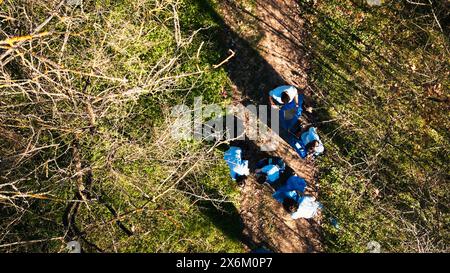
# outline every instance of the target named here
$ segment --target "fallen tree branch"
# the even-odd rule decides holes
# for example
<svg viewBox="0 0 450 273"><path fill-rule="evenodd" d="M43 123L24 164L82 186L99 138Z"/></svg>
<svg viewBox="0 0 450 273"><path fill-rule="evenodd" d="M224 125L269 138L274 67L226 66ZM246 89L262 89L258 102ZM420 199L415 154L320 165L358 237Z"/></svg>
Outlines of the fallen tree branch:
<svg viewBox="0 0 450 273"><path fill-rule="evenodd" d="M213 66L214 69L217 69L218 68L229 61L229 60L235 56L235 52L233 50L229 49L228 51L230 54L227 58L220 63Z"/></svg>

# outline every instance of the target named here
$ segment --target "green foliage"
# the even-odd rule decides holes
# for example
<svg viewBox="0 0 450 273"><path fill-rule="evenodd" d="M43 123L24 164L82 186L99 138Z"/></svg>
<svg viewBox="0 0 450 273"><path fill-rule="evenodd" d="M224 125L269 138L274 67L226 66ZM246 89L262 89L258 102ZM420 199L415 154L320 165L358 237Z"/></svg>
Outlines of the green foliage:
<svg viewBox="0 0 450 273"><path fill-rule="evenodd" d="M123 41L133 46L125 44L117 48L127 48L127 52L115 51L123 56L124 61L140 56L138 66L121 66L121 71L126 73L127 79L133 79L128 75L139 75L140 71L134 67L141 67L144 72L157 61L166 55L181 54L182 58L172 73L177 75L201 72L197 75L183 77L171 93L163 93L159 96L149 95L142 96L133 107L123 127L115 130L118 137L135 141L139 144L134 152L129 145L116 151L115 156L124 160L117 160L113 167L119 176L114 178L100 170L95 176L107 178L101 182L112 205L119 211L125 211L147 205L149 199L159 195L158 189L166 187L163 183L170 184L178 177L166 180L172 176L173 168L164 163L153 160L138 160L131 163L124 158L133 153L139 154L148 142L154 142L159 127L164 128L166 125L162 115L166 108L179 103L191 103L196 96L202 96L204 103L221 102L220 90L228 84L225 72L221 69L215 70L211 69L212 65L220 61L221 55L211 40L216 32L203 30L192 37L192 41L187 47L177 50L170 13L162 13L159 21L150 21L146 28L152 31L145 37L146 45L140 45L126 39ZM162 197L153 207L147 207L145 213L133 215L122 222L127 226L131 226L140 235L130 239L119 230L109 228L107 232L114 232L109 238L119 238L115 247L117 251L137 252L242 252L242 244L235 238L230 238L216 222L221 218L216 216L221 211L215 211L205 214L204 209L192 204L198 202L189 193L194 188L199 188L199 196L203 195L203 188L215 189L213 192L205 192L208 197L220 199L229 199L234 190L234 185L229 183L228 174L219 154L216 159L216 165L205 166L193 175L189 175L182 180L182 185L190 185L185 194L183 187L169 191L167 196ZM191 4L181 3L179 7L180 23L185 39L199 28L212 28L216 27L213 19L202 13ZM185 155L198 153L202 156L204 146L194 142L187 145L182 143L161 147L172 152L175 160L181 160ZM111 247L104 235L106 227L95 229L89 233L89 237L107 249ZM119 25L131 21L128 3L115 9L120 11L113 20ZM100 154L104 156L111 147L106 141ZM187 161L186 165L177 170L180 174L190 167ZM93 156L90 161L97 164L102 162ZM159 152L154 150L153 158L162 157ZM132 32L140 26L130 26L128 31ZM110 134L111 130L107 124L105 128ZM97 218L103 218L101 213ZM166 22L162 26L160 21ZM215 204L220 208L222 204ZM147 211L153 209L153 213Z"/></svg>
<svg viewBox="0 0 450 273"><path fill-rule="evenodd" d="M221 20L215 12L205 9L202 1L105 0L85 2L83 7L64 7L39 31L50 33L15 46L1 74L0 141L1 231L1 244L6 251L62 252L68 239L80 240L85 251L135 252L243 252L236 183L231 181L222 153L198 141L173 141L168 137L170 108L178 103L192 106L195 97L202 96L204 103L228 103L222 95L231 91L227 74L223 68L212 68L228 55L219 41L222 29ZM325 240L331 252L364 252L369 241L379 241L383 251L447 251L449 240L449 124L448 93L449 81L448 28L441 29L437 23L445 20L445 5L438 2L433 6L419 6L401 1L384 1L380 7L369 7L365 1L298 1L310 35L305 47L311 54L311 88L316 91L313 98L321 110L316 113L321 121L330 121L320 127L328 153L318 161L320 169L321 201L325 206ZM51 15L48 7L57 5L61 1L5 1L0 6L2 21L1 42L7 38L28 35ZM82 231L76 234L62 222L80 192L89 196L80 206L72 223ZM250 8L254 7L254 0L241 2ZM338 219L338 229L326 220ZM39 244L26 244L26 240L42 240ZM262 37L255 35L247 39L256 41ZM80 180L86 185L87 189L80 189ZM214 9L219 1L211 1Z"/></svg>
<svg viewBox="0 0 450 273"><path fill-rule="evenodd" d="M309 43L313 52L311 85L322 94L314 98L323 109L319 114L321 120L336 120L323 126L321 130L326 133L327 158L320 161L322 190L321 198L324 202L330 217L337 217L342 229L338 230L326 224L327 238L330 251L366 252L365 245L372 240L379 241L384 251L445 251L448 240L448 226L444 219L448 217L449 190L448 185L449 139L448 106L438 100L448 100L448 41L445 34L438 28L429 8L421 9L400 1L387 1L379 7L370 7L363 1L320 1L315 5L304 4L304 16L311 22ZM442 11L437 16L444 16Z"/></svg>
<svg viewBox="0 0 450 273"><path fill-rule="evenodd" d="M14 245L6 251L58 252L65 249L64 240L75 239L80 241L85 251L130 252L243 252L243 247L239 239L240 219L235 207L237 193L235 184L231 182L221 154L203 143L193 141L186 143L174 141L168 136L170 108L177 104L192 104L194 97L202 96L204 103L223 103L222 91L230 89L226 72L221 68L212 68L224 58L216 41L220 28L215 19L191 1L124 1L85 1L84 7L62 7L60 12L65 15L48 22L43 31L53 32L36 50L58 69L71 71L66 92L77 92L70 102L65 100L22 107L30 99L20 92L12 92L2 103L10 102L17 113L37 115L33 130L28 127L28 119L4 120L6 124L25 139L29 136L38 147L58 142L58 149L43 149L8 174L8 178L19 181L20 190L49 194L52 198L40 200L31 198L18 205L27 208L20 217L23 221L11 222L9 235L3 236L0 245L21 241L44 239L42 243ZM21 19L8 21L4 30L10 36L27 35L32 31L27 24L19 25L21 21L31 20L36 24L44 21L48 16L47 1L35 1L31 7L23 1L7 1L1 7L4 13ZM71 225L76 225L82 234L71 234L61 222L73 204L74 193L79 191L79 176L87 186L84 192L89 200L81 204ZM26 63L17 61L17 72L11 64L11 75L21 80L29 79ZM0 212L7 226L17 215L17 210L9 208ZM0 157L15 153L11 147L2 146ZM15 7L23 7L25 12L32 15L26 18ZM81 160L79 168L75 159L75 145ZM22 60L34 60L35 56L27 52ZM123 95L135 91L139 93L130 99ZM55 78L66 76L55 72ZM88 182L90 172L93 181ZM86 110L88 104L93 110ZM39 136L33 135L39 129ZM58 240L44 241L51 238Z"/></svg>

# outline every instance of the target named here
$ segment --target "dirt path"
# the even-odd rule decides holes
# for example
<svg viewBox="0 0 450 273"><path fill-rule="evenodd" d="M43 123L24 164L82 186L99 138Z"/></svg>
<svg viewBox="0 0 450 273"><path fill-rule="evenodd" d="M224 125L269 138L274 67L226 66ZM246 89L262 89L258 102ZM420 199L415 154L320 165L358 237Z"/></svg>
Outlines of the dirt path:
<svg viewBox="0 0 450 273"><path fill-rule="evenodd" d="M224 39L228 47L237 54L227 65L227 71L234 85L234 92L233 96L235 103L250 104L267 104L268 92L277 86L283 84L291 84L303 89L307 84L307 60L300 46L303 35L303 23L299 16L299 8L293 0L265 0L243 1L223 0L220 5L220 14L224 21ZM277 252L320 252L322 249L319 216L314 220L299 219L294 221L271 196L274 190L268 186L258 184L253 176L249 176L241 187L241 195L240 212L244 225L243 238L251 248L263 246ZM250 162L251 170L258 160L269 155L275 155L282 156L294 172L307 179L309 183L307 194L318 195L314 188L315 170L313 165L304 161L284 143L273 153L266 154L259 151L258 143L245 142L239 144L244 150L244 154Z"/></svg>

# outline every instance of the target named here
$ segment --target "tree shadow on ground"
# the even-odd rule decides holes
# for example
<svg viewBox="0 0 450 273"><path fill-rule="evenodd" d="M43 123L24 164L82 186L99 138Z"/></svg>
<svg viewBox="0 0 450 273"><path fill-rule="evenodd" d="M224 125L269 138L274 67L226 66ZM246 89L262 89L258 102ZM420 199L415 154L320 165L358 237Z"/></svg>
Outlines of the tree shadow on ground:
<svg viewBox="0 0 450 273"><path fill-rule="evenodd" d="M262 56L255 50L249 42L241 37L229 26L225 22L212 6L208 0L197 0L198 5L207 13L209 13L221 27L219 35L220 42L223 55L227 55L229 49L234 50L235 56L224 66L227 72L236 89L242 91L241 97L242 97L241 103L245 105L258 103L259 104L267 103L268 99L268 91L279 85L286 84L286 82Z"/></svg>
<svg viewBox="0 0 450 273"><path fill-rule="evenodd" d="M239 212L235 205L231 202L219 202L222 196L216 189L209 187L203 187L204 194L212 200L206 199L200 200L193 196L190 196L191 201L198 207L201 213L205 216L229 239L233 241L242 243L251 251L263 248L271 251L275 251L272 247L264 242L254 240L254 238L247 236L243 233L245 225ZM179 189L186 190L181 188Z"/></svg>
<svg viewBox="0 0 450 273"><path fill-rule="evenodd" d="M197 0L196 4L206 13L212 17L220 27L217 37L223 57L228 55L230 48L236 55L226 63L224 67L233 85L233 101L245 105L268 105L268 92L279 85L291 84L301 88L305 87L304 75L303 52L302 46L296 34L301 28L301 23L284 15L273 17L280 21L275 23L285 29L270 28L270 25L263 25L256 35L259 39L265 39L264 34L269 32L285 42L283 46L283 52L272 52L262 49L267 55L263 56L248 39L235 31L216 11L208 0ZM274 190L258 184L253 174L244 181L242 190L247 197L246 205L249 213L243 216L246 211L238 211L234 205L224 204L224 208L217 208L213 203L201 202L203 207L207 207L204 213L226 234L233 239L239 238L251 248L262 246L276 252L307 252L320 251L317 242L312 242L321 236L319 230L306 231L311 228L309 222L299 220L299 224L289 219L288 214L282 210L282 206L272 199L270 192ZM249 167L253 173L257 161L270 155L264 152L252 141L238 140L230 143L230 145L241 147L244 153L242 158L249 160ZM280 75L274 67L266 58L273 58L287 64L296 64L296 69L286 67L286 73ZM249 15L232 1L223 1L224 8L237 16L248 17ZM277 9L277 2L272 0L263 0L271 5L272 9ZM292 171L287 171L280 181L284 181ZM220 150L226 150L228 146L224 145ZM286 17L286 21L281 20ZM280 65L276 68L280 70Z"/></svg>
<svg viewBox="0 0 450 273"><path fill-rule="evenodd" d="M306 19L304 25L294 18L290 19L290 11L282 8L273 9L285 1L265 0L254 0L269 16L261 18L230 0L225 0L221 2L222 7L236 18L247 24L251 23L257 24L256 29L259 33L254 36L259 40L264 39L262 32L278 37L285 43L284 47L290 53L308 56L322 77L336 79L334 82L326 83L324 88L320 88L313 82L296 84L289 77L295 73L287 73L279 74L280 69L267 61L267 57L276 56L281 60L294 63L298 61L293 54L283 55L278 52L270 52L270 48L256 49L254 44L237 32L234 27L229 25L214 9L207 0L197 0L206 13L212 14L222 29L220 33L221 50L225 56L229 48L237 54L224 66L235 88L234 92L240 91L240 95L233 94L236 101L245 105L252 104L267 104L268 91L281 84L294 84L302 87L312 85L308 89L322 105L311 115L306 116L312 125L320 126L321 131L330 136L329 141L338 146L340 155L345 156L358 146L347 137L348 133L339 129L344 125L339 121L333 121L334 117L329 112L335 104L348 105L355 96L360 96L376 109L383 105L382 98L377 97L376 91L368 80L361 83L353 78L355 69L350 63L364 67L365 61L376 64L365 69L365 73L371 77L380 74L389 81L397 82L401 80L392 71L413 76L410 71L406 71L395 62L389 60L377 51L376 46L369 44L352 31L351 27L340 24L308 3L315 1L292 1L298 3L298 18L303 19L308 15L312 15L319 19L321 37L309 37L305 39L299 35L299 28L309 32L313 26ZM326 98L337 86L342 88L344 92L332 100ZM250 152L253 161L260 156L248 147L251 142L246 142L239 145L247 145L245 150ZM276 24L283 26L283 30L272 27L272 22L286 17ZM364 57L356 57L342 58L342 54L349 57L354 50ZM385 116L381 116L375 123L386 124ZM363 33L377 35L372 28ZM309 67L302 67L305 73L309 71ZM360 158L360 154L354 154L354 158ZM385 128L389 134L390 125ZM263 57L260 51L266 51ZM382 135L380 142L385 142ZM317 122L318 118L324 122ZM371 118L377 118L374 114Z"/></svg>

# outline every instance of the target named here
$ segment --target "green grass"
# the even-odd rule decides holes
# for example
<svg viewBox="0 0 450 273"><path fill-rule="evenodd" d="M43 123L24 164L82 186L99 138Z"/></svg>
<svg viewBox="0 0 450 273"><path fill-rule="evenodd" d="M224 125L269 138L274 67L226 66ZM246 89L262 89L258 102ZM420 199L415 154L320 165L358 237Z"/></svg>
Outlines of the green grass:
<svg viewBox="0 0 450 273"><path fill-rule="evenodd" d="M42 151L9 178L17 179L56 154L64 155L49 163L51 167L48 178L44 170L38 169L40 175L20 186L37 192L49 190L52 195L63 200L71 200L76 189L74 176L70 177L74 169L71 147L75 137L80 145L82 167L91 167L93 176L93 188L89 191L93 200L81 206L76 218L76 224L89 242L108 252L240 252L244 250L239 238L240 222L237 213L237 187L230 180L227 167L219 151L205 156L208 144L192 141L184 143L165 138L168 125L165 116L175 104L191 105L195 97L203 96L203 103L226 103L220 92L230 90L228 77L223 68L214 69L213 65L218 63L225 57L217 40L220 27L215 18L201 9L194 1L180 1L177 7L179 17L181 44L177 44L173 11L171 5L159 5L158 1L124 1L87 2L83 8L64 8L67 17L50 21L43 30L55 32L40 49L39 54L66 69L82 73L101 75L105 78L72 74L68 88L84 93L70 102L63 101L54 105L44 104L38 113L44 113L40 118L55 126L51 130L44 129L37 143L43 145L52 141L60 141L60 150ZM23 220L10 227L16 236L7 236L2 243L62 236L65 231L60 221L68 202L30 200L29 211L22 216ZM56 241L20 246L7 251L57 252L64 248L63 242ZM134 88L142 88L144 93L133 99L95 102L95 98L110 95L120 98L121 94ZM41 22L47 18L47 3L38 1L26 11L33 15L32 19ZM88 99L96 115L96 127L90 130L82 129L90 125L85 108ZM28 34L26 27L13 25L16 19L4 28L11 36ZM183 191L203 195L203 189L211 198L229 200L225 203L199 201ZM1 6L3 12L22 18L9 0ZM62 182L51 180L52 176L60 178L57 168L66 170L69 177ZM66 115L57 121L45 112L53 108ZM179 178L199 158L198 167L184 178ZM154 79L148 78L154 68L159 69L169 67ZM25 95L10 98L12 105L28 100ZM116 220L135 233L131 237L118 227ZM14 209L1 211L7 220L15 216ZM155 80L169 78L161 88L154 88ZM36 113L36 108L18 108L18 113ZM115 219L105 204L114 209L120 219ZM96 251L85 242L81 240L85 251ZM24 130L20 133L26 137L31 134L31 130ZM189 161L179 166L177 161L184 158ZM77 130L76 134L66 132L67 128ZM176 188L168 186L180 179ZM171 58L178 58L170 67ZM126 79L125 83L111 78ZM162 138L164 143L154 143ZM17 7L25 2L16 2ZM66 131L57 131L62 126ZM24 75L15 74L19 79Z"/></svg>
<svg viewBox="0 0 450 273"><path fill-rule="evenodd" d="M22 191L47 192L53 197L47 200L32 199L16 201L27 210L21 212L12 207L2 209L0 227L10 229L0 244L62 236L65 232L61 219L68 202L76 190L76 176L72 151L75 138L80 143L82 167L91 167L93 175L92 201L80 208L76 222L88 241L109 252L244 252L240 237L242 226L238 212L239 194L218 149L207 155L208 144L196 141L172 141L167 137L167 114L172 106L182 103L192 108L194 97L202 96L204 103L230 103L221 93L231 91L230 80L224 68L212 68L228 55L221 42L222 20L202 1L184 0L177 6L182 41L192 41L178 46L172 7L158 5L159 1L145 0L141 1L123 0L119 1L90 1L82 8L65 9L66 15L50 21L42 31L51 31L53 35L26 44L21 50L35 49L34 56L28 53L18 54L6 68L12 79L32 78L52 92L72 95L71 99L54 102L44 93L37 104L23 106L35 98L12 86L6 87L4 102L12 118L2 117L0 126L22 137L24 145L35 143L37 147L59 142L59 147L40 150L4 176L7 181L16 181ZM448 110L444 104L435 100L446 96L448 86L448 39L434 24L427 8L412 8L399 2L386 1L383 6L370 8L360 1L331 1L319 1L314 7L301 0L302 16L307 17L311 55L310 86L326 96L313 96L319 110L315 113L321 121L335 120L319 126L327 151L318 161L320 168L321 201L325 206L325 242L329 252L364 252L369 241L379 241L384 251L445 251L449 236L448 189ZM49 16L48 1L35 1L31 7L26 1L4 1L0 6L1 12L17 18L5 22L2 30L10 36L28 35L31 31L30 27L43 21ZM21 244L4 251L58 252L64 248L64 242L52 241L39 244ZM23 60L37 62L38 55L51 61L37 68L48 77L33 78ZM143 93L131 100L95 100L109 95L119 98L134 88L141 88ZM9 141L0 141L0 157L18 152ZM148 78L153 68L162 69L175 57L177 61L154 79ZM88 129L90 120L86 108L90 103L97 115L95 127ZM56 63L61 69L74 70L59 77L51 72ZM130 237L117 226L116 220L134 232ZM336 229L329 223L328 218L337 218L340 228ZM106 202L120 217L115 219L106 206ZM254 1L242 1L249 9L254 8ZM82 242L85 251L96 251L86 243ZM156 80L172 79L154 87ZM209 1L213 8L218 9L218 1ZM194 195L207 195L209 199L198 199ZM198 161L189 174L181 176ZM65 84L66 90L54 83ZM19 216L21 220L8 224ZM179 184L170 187L179 178Z"/></svg>
<svg viewBox="0 0 450 273"><path fill-rule="evenodd" d="M313 8L304 6L305 16L311 19L309 43L313 50L311 81L313 88L322 91L325 96L315 98L322 110L317 113L321 120L337 119L320 127L326 143L327 155L320 160L321 172L320 181L322 188L321 198L325 204L327 217L337 218L341 227L338 231L327 222L325 228L328 251L339 252L365 252L368 241L375 240L381 244L384 251L444 251L449 236L444 219L448 213L446 206L449 190L445 182L447 178L449 157L444 147L448 146L448 115L444 114L445 105L430 101L428 96L442 96L442 92L449 83L443 68L448 66L448 41L429 17L417 16L422 12L429 14L430 10L418 11L405 4L389 1L380 7L370 8L363 3L351 1L322 1ZM426 84L432 77L437 93L432 94ZM379 196L373 195L376 190L381 191Z"/></svg>
<svg viewBox="0 0 450 273"><path fill-rule="evenodd" d="M133 81L133 77L150 67L164 55L182 54L181 62L174 68L173 75L195 72L199 69L206 71L199 76L186 77L177 82L176 90L169 93L163 93L158 96L148 95L140 97L138 103L133 106L133 111L126 123L114 133L121 138L133 140L143 140L138 142L141 148L146 146L145 141L152 141L153 131L160 126L164 126L161 114L166 107L180 103L191 104L195 96L202 96L204 103L218 103L224 101L219 92L224 88L228 88L228 79L223 69L211 69L213 64L220 62L222 56L213 38L218 27L214 20L193 5L184 3L179 7L181 29L185 37L200 27L209 28L199 32L188 47L182 49L178 52L172 52L176 46L170 22L167 26L149 25L149 29L156 29L143 38L143 42L135 43L133 39L115 42L117 48L127 48L127 51L111 49L115 58L114 63L120 63L133 57L139 56L138 62L120 66L121 74L116 77L124 76ZM219 222L223 219L220 211L191 204L196 200L175 191L155 205L155 209L164 209L167 213L157 212L146 215L136 215L125 221L126 225L135 227L141 235L129 239L113 227L113 237L118 236L118 251L133 252L238 252L244 251L236 233L231 237ZM102 183L109 191L108 195L113 205L123 211L129 210L133 206L143 205L146 201L133 186L138 185L145 192L151 196L158 194L155 189L169 174L171 169L158 162L143 160L139 160L132 164L118 161L115 168L122 176L117 180L106 179ZM199 173L185 178L187 183L194 183L196 187L214 189L211 195L218 198L236 195L235 185L230 181L225 163L218 166L206 167L205 173ZM129 4L125 3L114 9L111 20L120 25L124 22L128 23L133 20L129 16ZM101 244L107 249L111 249L108 237L104 237L105 229L91 232L90 237ZM193 153L204 145L193 144L173 147L175 154L187 152ZM103 157L109 146L105 141L99 153ZM138 26L127 26L129 33L135 33ZM91 162L102 162L99 158L93 156ZM202 45L199 58L195 58L200 45ZM123 155L128 155L133 152L127 148ZM171 22L162 15L161 21ZM105 129L109 134L111 129L105 124ZM217 154L217 164L223 155ZM100 171L96 176L103 177ZM94 218L108 217L100 215ZM230 218L232 223L237 218ZM189 94L185 93L189 87ZM235 213L232 217L239 217Z"/></svg>

